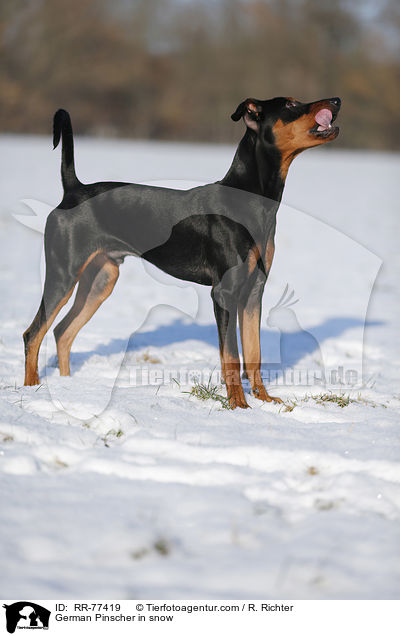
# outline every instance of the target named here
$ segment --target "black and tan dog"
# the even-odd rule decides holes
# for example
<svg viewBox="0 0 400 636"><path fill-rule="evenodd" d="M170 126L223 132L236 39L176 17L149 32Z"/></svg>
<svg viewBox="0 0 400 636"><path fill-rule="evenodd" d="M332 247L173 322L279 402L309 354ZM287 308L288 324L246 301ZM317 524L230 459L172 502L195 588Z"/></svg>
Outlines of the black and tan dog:
<svg viewBox="0 0 400 636"><path fill-rule="evenodd" d="M323 144L337 137L339 129L332 124L340 108L340 98L331 98L305 104L291 98L275 98L270 100L247 99L239 105L232 117L235 122L243 118L246 128L230 168L222 181L185 191L116 182L80 183L75 174L71 120L65 110L58 110L54 118L54 148L62 140L62 177L64 196L60 205L48 216L45 234L46 275L42 300L36 316L24 335L26 363L25 385L39 384L38 355L42 340L60 310L68 301L78 280L79 286L72 309L55 328L60 374L69 376L69 356L72 343L78 332L111 293L118 278L119 266L127 255L140 256L175 277L210 286L218 330L222 371L231 408L247 406L241 382L236 328L239 317L245 371L255 396L264 401L282 401L268 395L261 378L260 323L262 293L273 260L276 217L289 166L296 155L307 148Z"/></svg>

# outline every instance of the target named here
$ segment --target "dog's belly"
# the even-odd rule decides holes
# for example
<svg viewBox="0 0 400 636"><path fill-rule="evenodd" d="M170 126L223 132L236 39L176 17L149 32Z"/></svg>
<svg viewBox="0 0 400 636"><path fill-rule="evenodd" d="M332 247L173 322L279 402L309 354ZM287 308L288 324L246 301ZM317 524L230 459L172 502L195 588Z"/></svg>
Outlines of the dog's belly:
<svg viewBox="0 0 400 636"><path fill-rule="evenodd" d="M143 254L143 258L168 274L180 279L204 285L212 285L215 277L213 277L208 264L205 260L200 245L186 244L180 244L178 250L174 251L176 247L175 241L175 237L171 237L167 242L160 246Z"/></svg>
<svg viewBox="0 0 400 636"><path fill-rule="evenodd" d="M252 243L251 238L242 226L230 219L217 215L209 214L207 215L194 215L178 223L172 228L170 236L164 243L144 252L141 256L167 273L180 279L194 282L204 285L214 285L220 281L227 271L238 267L238 263L245 263Z"/></svg>

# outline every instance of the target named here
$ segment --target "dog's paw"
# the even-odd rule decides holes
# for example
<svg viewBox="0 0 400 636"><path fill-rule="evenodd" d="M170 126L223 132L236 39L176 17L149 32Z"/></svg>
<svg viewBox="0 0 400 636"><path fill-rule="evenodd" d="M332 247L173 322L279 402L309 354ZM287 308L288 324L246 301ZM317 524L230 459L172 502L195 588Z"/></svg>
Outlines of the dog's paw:
<svg viewBox="0 0 400 636"><path fill-rule="evenodd" d="M253 391L254 396L258 399L262 401L268 402L283 403L283 399L269 395L264 386L260 386L262 387L256 387Z"/></svg>

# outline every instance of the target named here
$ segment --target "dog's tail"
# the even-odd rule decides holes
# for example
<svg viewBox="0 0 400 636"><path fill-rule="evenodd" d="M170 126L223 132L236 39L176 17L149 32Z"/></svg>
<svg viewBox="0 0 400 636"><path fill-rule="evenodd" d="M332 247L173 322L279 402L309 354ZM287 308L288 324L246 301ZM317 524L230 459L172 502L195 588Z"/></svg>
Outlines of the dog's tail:
<svg viewBox="0 0 400 636"><path fill-rule="evenodd" d="M61 136L62 138L62 151L61 172L63 188L65 192L72 189L81 183L77 177L75 172L73 134L70 116L66 110L60 109L54 114L53 127L53 146L54 150L58 146Z"/></svg>

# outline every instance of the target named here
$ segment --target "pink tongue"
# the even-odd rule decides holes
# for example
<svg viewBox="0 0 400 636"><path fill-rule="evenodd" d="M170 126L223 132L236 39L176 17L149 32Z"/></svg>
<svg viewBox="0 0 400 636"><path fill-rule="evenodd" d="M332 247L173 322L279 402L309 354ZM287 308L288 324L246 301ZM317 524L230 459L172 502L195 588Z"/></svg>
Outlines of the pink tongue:
<svg viewBox="0 0 400 636"><path fill-rule="evenodd" d="M318 111L316 115L315 116L315 121L320 125L317 130L324 130L328 128L330 126L332 118L332 114L330 110L328 109L323 109L319 111Z"/></svg>

